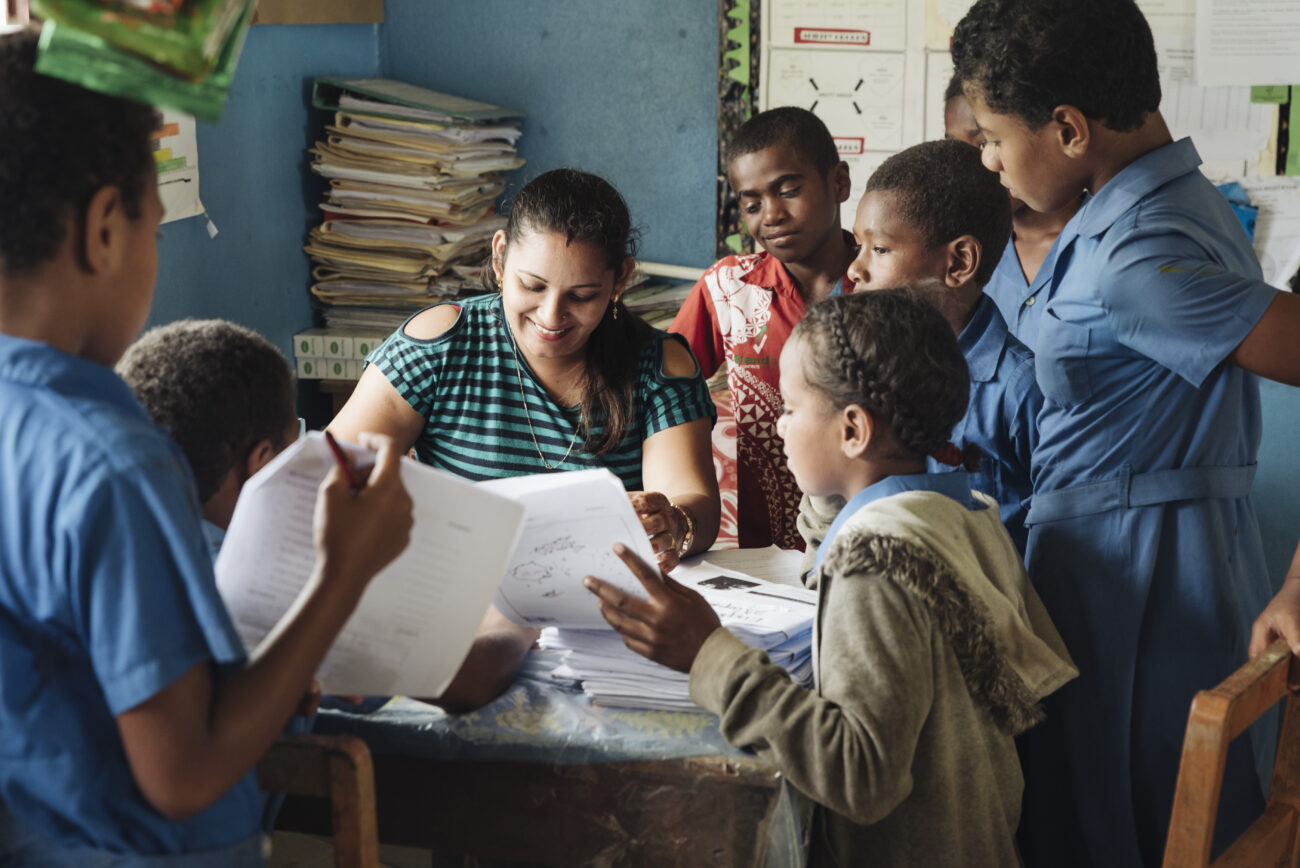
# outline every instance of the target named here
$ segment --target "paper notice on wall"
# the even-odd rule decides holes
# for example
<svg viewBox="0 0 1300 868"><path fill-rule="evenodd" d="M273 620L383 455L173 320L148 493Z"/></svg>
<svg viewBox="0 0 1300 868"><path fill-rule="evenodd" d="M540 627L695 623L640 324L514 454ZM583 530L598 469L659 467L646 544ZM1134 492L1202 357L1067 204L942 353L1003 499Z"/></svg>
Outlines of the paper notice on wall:
<svg viewBox="0 0 1300 868"><path fill-rule="evenodd" d="M926 0L925 47L949 51L954 29L973 4L973 0Z"/></svg>
<svg viewBox="0 0 1300 868"><path fill-rule="evenodd" d="M895 151L902 147L904 106L904 55L895 53L828 51L813 49L772 49L767 69L767 106L772 107L791 105L809 109L824 121L845 157L873 150Z"/></svg>
<svg viewBox="0 0 1300 868"><path fill-rule="evenodd" d="M1159 76L1162 88L1161 113L1175 138L1191 136L1203 161L1202 171L1208 176L1217 179L1254 174L1261 158L1268 163L1277 115L1275 105L1252 103L1250 88L1242 86L1201 87L1194 82L1198 56L1192 30L1179 24L1185 20L1171 13L1160 19L1168 25L1154 33Z"/></svg>
<svg viewBox="0 0 1300 868"><path fill-rule="evenodd" d="M847 155L842 158L849 166L851 185L849 198L841 205L841 226L846 230L852 232L858 206L864 193L867 180L870 176L891 154L887 152L866 152L859 155Z"/></svg>
<svg viewBox="0 0 1300 868"><path fill-rule="evenodd" d="M926 140L942 139L945 134L944 114L946 106L944 96L953 73L951 54L946 51L926 51L926 62L924 136Z"/></svg>
<svg viewBox="0 0 1300 868"><path fill-rule="evenodd" d="M1252 204L1258 208L1253 244L1261 265L1265 280L1276 288L1290 290L1289 281L1300 268L1300 178L1272 177L1268 178L1247 178L1240 181Z"/></svg>
<svg viewBox="0 0 1300 868"><path fill-rule="evenodd" d="M768 43L773 46L790 46L851 47L901 51L905 48L906 22L906 0L770 0L769 18L762 23Z"/></svg>
<svg viewBox="0 0 1300 868"><path fill-rule="evenodd" d="M1195 26L1197 83L1203 86L1292 84L1300 80L1300 0L1197 0Z"/></svg>
<svg viewBox="0 0 1300 868"><path fill-rule="evenodd" d="M203 214L204 209L199 197L199 176L195 121L193 117L163 108L161 128L153 136L154 157L157 165L159 191L164 207L163 223Z"/></svg>

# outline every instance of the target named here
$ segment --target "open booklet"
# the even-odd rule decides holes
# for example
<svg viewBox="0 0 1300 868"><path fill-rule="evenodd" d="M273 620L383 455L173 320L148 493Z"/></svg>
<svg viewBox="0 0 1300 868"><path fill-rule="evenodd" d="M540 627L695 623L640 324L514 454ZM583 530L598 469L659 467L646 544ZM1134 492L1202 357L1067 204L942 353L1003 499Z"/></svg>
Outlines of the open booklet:
<svg viewBox="0 0 1300 868"><path fill-rule="evenodd" d="M408 548L372 580L358 607L328 653L318 673L323 691L344 694L394 694L434 697L442 693L462 662L508 563L523 522L524 507L504 495L403 458L401 476L414 504L414 523ZM312 523L318 487L335 461L322 434L310 431L245 484L216 564L217 583L243 640L250 649L260 642L292 605L309 578L315 563Z"/></svg>
<svg viewBox="0 0 1300 868"><path fill-rule="evenodd" d="M525 626L578 627L607 627L594 595L582 585L584 576L594 575L640 598L647 596L639 581L613 552L614 543L621 542L647 562L656 563L653 550L620 480L606 468L490 480L478 484L478 488L511 498L527 507L523 530L496 597L495 606L512 621Z"/></svg>

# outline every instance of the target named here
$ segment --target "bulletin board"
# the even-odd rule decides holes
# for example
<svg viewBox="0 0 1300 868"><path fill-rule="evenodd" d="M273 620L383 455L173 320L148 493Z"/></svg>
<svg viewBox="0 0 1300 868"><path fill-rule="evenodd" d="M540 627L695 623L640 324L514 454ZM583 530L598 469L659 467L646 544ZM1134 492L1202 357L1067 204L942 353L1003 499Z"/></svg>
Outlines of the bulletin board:
<svg viewBox="0 0 1300 868"><path fill-rule="evenodd" d="M720 0L718 229L716 239L719 256L750 247L726 181L725 153L730 132L753 112L784 104L807 107L826 122L844 160L849 164L852 190L842 212L842 224L850 227L867 178L887 157L908 146L943 136L943 94L952 75L950 48L953 30L974 0ZM1287 149L1295 88L1283 85L1268 88L1221 82L1222 69L1243 69L1249 58L1223 58L1234 46L1216 42L1213 13L1228 0L1137 0L1152 27L1162 86L1161 110L1175 139L1191 135L1203 160L1202 170L1214 182L1240 181L1260 211L1255 243L1271 284L1287 289L1300 263L1300 149ZM1259 21L1261 35L1287 25L1300 28L1300 14L1293 23ZM1256 63L1254 75L1276 78L1275 67ZM1206 45L1215 46L1213 66Z"/></svg>

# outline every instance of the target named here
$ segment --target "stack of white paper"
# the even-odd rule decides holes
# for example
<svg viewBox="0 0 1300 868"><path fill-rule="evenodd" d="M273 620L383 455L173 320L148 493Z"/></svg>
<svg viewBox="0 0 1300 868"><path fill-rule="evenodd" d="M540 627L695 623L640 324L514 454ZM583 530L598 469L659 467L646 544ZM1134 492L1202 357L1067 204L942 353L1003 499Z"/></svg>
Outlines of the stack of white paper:
<svg viewBox="0 0 1300 868"><path fill-rule="evenodd" d="M794 680L807 686L812 684L811 641L818 595L813 590L762 581L750 575L719 567L706 560L692 565L682 565L672 573L674 579L700 592L718 613L723 625L748 645L765 650L772 662L786 669ZM562 663L550 673L553 680L580 682L585 693L603 705L679 710L695 708L689 697L688 676L648 660L627 649L620 635L607 627L603 629L546 628L542 633L541 648L562 652Z"/></svg>

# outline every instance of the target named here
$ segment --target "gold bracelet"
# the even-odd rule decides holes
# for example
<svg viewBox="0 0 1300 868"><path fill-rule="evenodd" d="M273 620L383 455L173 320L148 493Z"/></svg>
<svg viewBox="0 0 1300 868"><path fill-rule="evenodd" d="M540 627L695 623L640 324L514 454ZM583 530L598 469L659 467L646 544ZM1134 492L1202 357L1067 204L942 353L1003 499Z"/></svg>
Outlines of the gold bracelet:
<svg viewBox="0 0 1300 868"><path fill-rule="evenodd" d="M684 508L677 504L670 501L669 505L681 515L686 525L686 531L682 538L681 542L675 546L676 551L679 557L684 557L689 550L693 542L695 533L695 524L690 514Z"/></svg>

